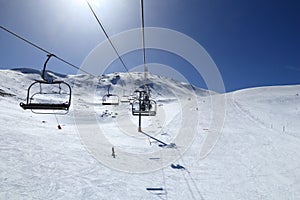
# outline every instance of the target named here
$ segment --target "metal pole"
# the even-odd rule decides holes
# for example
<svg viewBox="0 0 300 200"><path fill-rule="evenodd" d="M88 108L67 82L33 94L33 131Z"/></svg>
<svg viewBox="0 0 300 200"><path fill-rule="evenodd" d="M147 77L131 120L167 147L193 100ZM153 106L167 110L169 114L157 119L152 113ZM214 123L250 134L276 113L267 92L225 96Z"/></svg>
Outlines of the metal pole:
<svg viewBox="0 0 300 200"><path fill-rule="evenodd" d="M139 123L138 132L142 132L141 125L141 107L142 93L143 92L139 91Z"/></svg>
<svg viewBox="0 0 300 200"><path fill-rule="evenodd" d="M44 65L41 77L42 77L42 79L48 82L48 80L45 80L45 78L46 66L49 60L52 56L57 57L53 54L48 54L47 57L48 57L44 64Z"/></svg>

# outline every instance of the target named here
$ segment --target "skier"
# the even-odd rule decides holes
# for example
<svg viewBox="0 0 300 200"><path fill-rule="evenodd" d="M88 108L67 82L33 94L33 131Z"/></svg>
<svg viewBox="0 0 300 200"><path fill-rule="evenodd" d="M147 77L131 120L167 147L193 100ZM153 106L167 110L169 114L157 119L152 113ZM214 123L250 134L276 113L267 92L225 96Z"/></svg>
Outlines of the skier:
<svg viewBox="0 0 300 200"><path fill-rule="evenodd" d="M113 146L112 149L112 157L115 158L116 154L115 156L115 151Z"/></svg>

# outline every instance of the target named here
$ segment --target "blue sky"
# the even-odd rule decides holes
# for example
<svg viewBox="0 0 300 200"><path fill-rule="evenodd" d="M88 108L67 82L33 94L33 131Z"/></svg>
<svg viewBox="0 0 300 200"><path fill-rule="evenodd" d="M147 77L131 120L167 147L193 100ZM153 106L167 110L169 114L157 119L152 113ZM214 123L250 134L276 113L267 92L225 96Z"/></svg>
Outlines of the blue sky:
<svg viewBox="0 0 300 200"><path fill-rule="evenodd" d="M280 1L276 0L161 0L144 0L145 8L145 26L169 28L184 33L195 40L204 47L216 64L222 76L227 92L243 88L269 85L300 84L300 1L296 0ZM106 39L92 15L84 0L53 0L49 1L27 0L0 0L0 25L14 32L75 65L80 66L84 59L93 48ZM140 7L139 0L95 0L91 2L98 16L103 23L108 34L113 35L134 28L141 27ZM0 69L26 67L40 69L46 58L46 54L38 50L0 29ZM179 70L191 67L188 62L167 52L152 50L147 50L147 63L155 62L174 67ZM78 73L75 69L55 59L51 59L49 63L49 69L62 73ZM124 60L129 69L142 64L142 52L134 52L124 56ZM190 79L191 83L205 88L205 84L200 78L193 78L193 70L182 70L183 74ZM120 71L125 71L121 67Z"/></svg>

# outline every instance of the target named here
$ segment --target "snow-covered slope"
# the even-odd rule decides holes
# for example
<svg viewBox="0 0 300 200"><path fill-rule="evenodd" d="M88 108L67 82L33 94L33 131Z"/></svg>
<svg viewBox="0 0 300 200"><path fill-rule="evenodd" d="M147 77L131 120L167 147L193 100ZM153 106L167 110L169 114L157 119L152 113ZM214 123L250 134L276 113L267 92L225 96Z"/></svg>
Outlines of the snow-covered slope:
<svg viewBox="0 0 300 200"><path fill-rule="evenodd" d="M102 96L106 93L108 84L112 85L111 92L121 95L130 95L136 87L142 84L143 74L132 74L132 78L127 74L112 74L99 78L86 75L63 76L52 73L51 77L64 80L72 85L73 92L71 109L68 115L37 115L20 108L19 103L25 100L27 93L27 87L36 79L40 79L37 72L2 70L0 76L0 199L256 199L300 199L300 122L300 85L255 88L224 94L217 94L201 89L193 90L189 85L177 82L167 78L149 75L152 94L158 104L158 116L143 118L142 125L145 132L167 143L175 142L178 148L161 148L152 140L137 132L137 117L131 116L129 104L111 107L100 105ZM227 101L225 121L218 141L206 157L200 155L202 145L212 132L210 125L212 119L212 96L226 97ZM115 148L116 158L111 157L112 144ZM146 188L163 188L163 190L150 191ZM191 142L184 143L185 138L192 137ZM178 164L185 169L173 168ZM177 159L167 162L171 156ZM63 129L56 128L59 123ZM184 150L183 144L189 144Z"/></svg>

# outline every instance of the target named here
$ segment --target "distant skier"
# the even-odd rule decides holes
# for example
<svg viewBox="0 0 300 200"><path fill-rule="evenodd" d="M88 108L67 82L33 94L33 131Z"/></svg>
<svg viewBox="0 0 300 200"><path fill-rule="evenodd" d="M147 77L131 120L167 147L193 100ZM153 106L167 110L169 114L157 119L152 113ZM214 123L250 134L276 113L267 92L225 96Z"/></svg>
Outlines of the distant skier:
<svg viewBox="0 0 300 200"><path fill-rule="evenodd" d="M115 158L116 157L114 147L112 147L112 157Z"/></svg>

